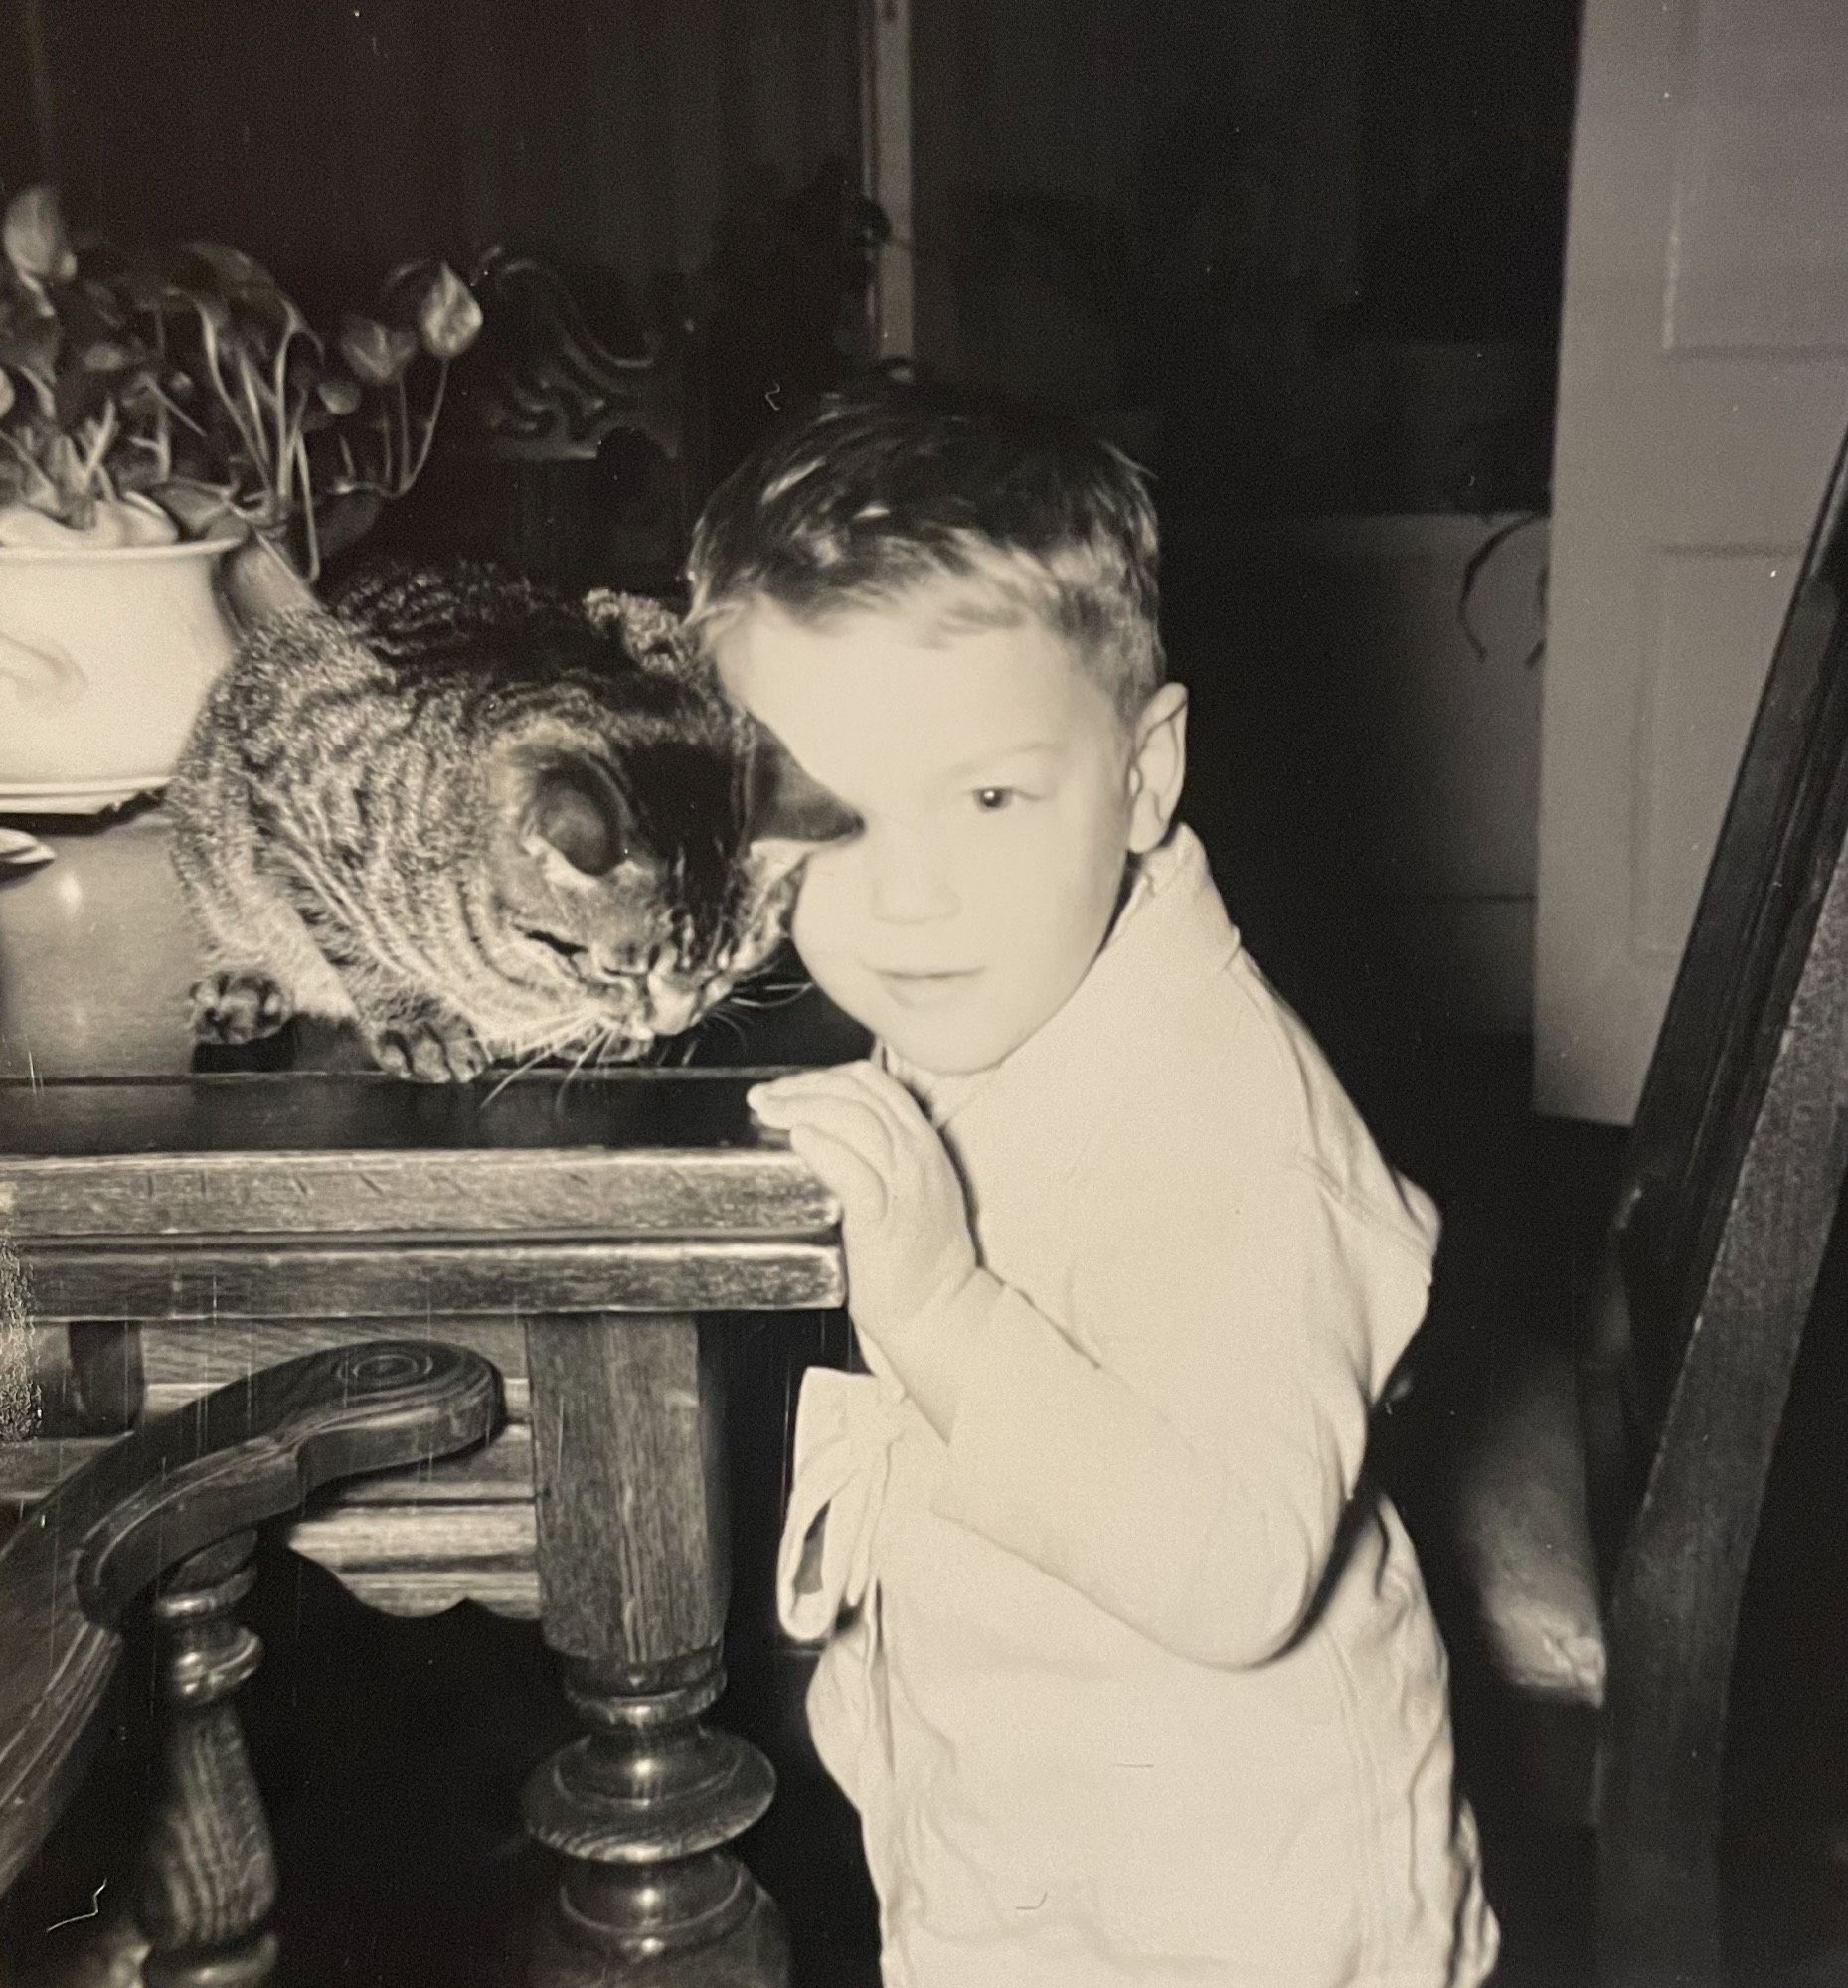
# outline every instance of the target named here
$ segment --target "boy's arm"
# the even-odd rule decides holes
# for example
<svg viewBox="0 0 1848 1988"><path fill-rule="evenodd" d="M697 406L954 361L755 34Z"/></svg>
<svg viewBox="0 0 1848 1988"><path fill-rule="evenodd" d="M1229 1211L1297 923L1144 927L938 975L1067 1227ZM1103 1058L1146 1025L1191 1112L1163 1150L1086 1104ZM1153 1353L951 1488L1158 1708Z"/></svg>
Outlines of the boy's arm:
<svg viewBox="0 0 1848 1988"><path fill-rule="evenodd" d="M859 1066L782 1080L753 1094L760 1116L779 1124L843 1198L850 1306L858 1325L949 1446L949 1468L936 1509L1068 1583L1155 1641L1201 1662L1258 1663L1289 1641L1313 1600L1360 1468L1375 1387L1416 1329L1425 1309L1430 1252L1410 1236L1365 1220L1304 1165L1237 1158L1237 1142L1166 1134L1154 1151L1120 1152L1067 1217L1076 1240L1070 1291L1057 1294L1073 1336L975 1262L959 1188L939 1140L885 1074Z"/></svg>
<svg viewBox="0 0 1848 1988"><path fill-rule="evenodd" d="M1021 1293L986 1280L954 1301L965 1316L951 1334L978 1342L964 1369L937 1511L1037 1565L1165 1647L1202 1662L1236 1665L1259 1663L1289 1643L1312 1605L1361 1467L1376 1377L1412 1336L1425 1310L1429 1257L1413 1240L1368 1225L1308 1169L1280 1162L1233 1179L1217 1166L1113 1172L1107 1194L1073 1212L1080 1240L1069 1296L1070 1325L1101 1355L1094 1361Z"/></svg>

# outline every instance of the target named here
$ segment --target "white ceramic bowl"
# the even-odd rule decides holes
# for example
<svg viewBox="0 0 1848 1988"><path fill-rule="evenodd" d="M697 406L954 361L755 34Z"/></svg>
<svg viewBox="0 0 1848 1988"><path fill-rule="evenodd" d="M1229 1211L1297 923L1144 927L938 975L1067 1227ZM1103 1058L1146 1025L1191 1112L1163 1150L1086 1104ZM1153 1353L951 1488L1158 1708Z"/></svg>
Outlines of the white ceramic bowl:
<svg viewBox="0 0 1848 1988"><path fill-rule="evenodd" d="M166 783L207 689L234 651L234 636L212 585L215 563L237 540L223 538L166 545L84 549L0 548L0 812L91 813Z"/></svg>

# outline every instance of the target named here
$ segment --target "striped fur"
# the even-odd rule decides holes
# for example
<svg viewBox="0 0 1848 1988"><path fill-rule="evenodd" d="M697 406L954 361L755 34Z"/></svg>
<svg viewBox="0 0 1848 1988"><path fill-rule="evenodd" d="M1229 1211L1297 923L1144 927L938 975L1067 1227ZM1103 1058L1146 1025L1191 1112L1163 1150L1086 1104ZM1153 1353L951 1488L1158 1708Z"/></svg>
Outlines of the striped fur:
<svg viewBox="0 0 1848 1988"><path fill-rule="evenodd" d="M794 884L793 851L751 842L753 735L677 637L677 622L660 604L601 592L582 604L479 566L377 575L321 607L285 612L252 629L206 702L169 792L176 866L206 943L207 971L195 991L194 1030L204 1040L241 1041L271 1032L296 1014L354 1022L383 1067L428 1080L471 1077L493 1060L556 1053L622 1062L691 1025L776 950Z"/></svg>

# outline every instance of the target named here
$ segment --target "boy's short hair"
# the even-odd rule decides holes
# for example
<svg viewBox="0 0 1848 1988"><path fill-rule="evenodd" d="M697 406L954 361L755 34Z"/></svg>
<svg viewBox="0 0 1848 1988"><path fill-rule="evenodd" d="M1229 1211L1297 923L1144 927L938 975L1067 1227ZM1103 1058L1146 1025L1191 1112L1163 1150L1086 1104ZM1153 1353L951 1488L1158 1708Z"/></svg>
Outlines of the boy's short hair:
<svg viewBox="0 0 1848 1988"><path fill-rule="evenodd" d="M696 528L688 568L692 593L690 627L708 642L756 600L767 599L798 620L812 621L941 588L949 598L937 624L946 631L1013 624L1028 613L1074 645L1126 718L1134 715L1163 679L1158 623L1157 530L1143 472L1116 448L1057 414L967 393L883 382L826 395L772 433L712 495Z"/></svg>

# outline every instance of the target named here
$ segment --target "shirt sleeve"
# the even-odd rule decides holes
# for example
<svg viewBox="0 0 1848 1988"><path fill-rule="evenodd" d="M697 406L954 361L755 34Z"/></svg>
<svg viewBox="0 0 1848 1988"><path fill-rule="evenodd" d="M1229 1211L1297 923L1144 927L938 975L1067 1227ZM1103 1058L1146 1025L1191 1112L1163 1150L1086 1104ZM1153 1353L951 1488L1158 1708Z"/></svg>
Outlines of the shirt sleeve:
<svg viewBox="0 0 1848 1988"><path fill-rule="evenodd" d="M1158 1643L1197 1662L1255 1665L1288 1645L1312 1606L1360 1472L1372 1400L1425 1313L1431 1255L1417 1228L1385 1222L1352 1205L1310 1165L1278 1159L1227 1179L1224 1167L1160 1168L1112 1180L1107 1200L1072 1211L1081 1240L1065 1301L1070 1332L1020 1292L985 1276L965 1299L986 1312L956 1411L935 1511L1029 1561Z"/></svg>

